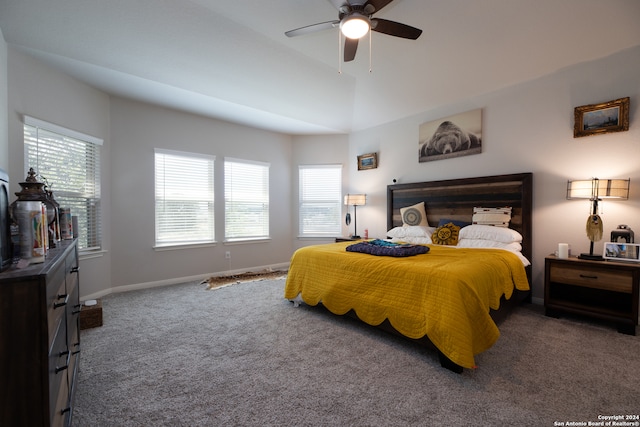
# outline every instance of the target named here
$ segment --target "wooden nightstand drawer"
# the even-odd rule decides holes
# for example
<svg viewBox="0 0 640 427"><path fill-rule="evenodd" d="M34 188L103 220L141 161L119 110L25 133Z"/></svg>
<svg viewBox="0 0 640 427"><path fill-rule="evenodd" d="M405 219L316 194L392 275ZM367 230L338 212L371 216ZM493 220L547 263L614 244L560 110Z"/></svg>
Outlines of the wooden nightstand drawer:
<svg viewBox="0 0 640 427"><path fill-rule="evenodd" d="M558 317L561 313L569 313L588 316L616 323L619 332L635 335L638 318L640 299L640 264L631 263L585 260L574 257L560 259L554 256L547 256L545 260L545 292L544 297L545 311L548 316Z"/></svg>
<svg viewBox="0 0 640 427"><path fill-rule="evenodd" d="M622 271L603 269L594 269L578 265L574 266L552 264L550 268L550 281L557 282L579 286L625 293L632 293L633 287L633 273L629 271Z"/></svg>

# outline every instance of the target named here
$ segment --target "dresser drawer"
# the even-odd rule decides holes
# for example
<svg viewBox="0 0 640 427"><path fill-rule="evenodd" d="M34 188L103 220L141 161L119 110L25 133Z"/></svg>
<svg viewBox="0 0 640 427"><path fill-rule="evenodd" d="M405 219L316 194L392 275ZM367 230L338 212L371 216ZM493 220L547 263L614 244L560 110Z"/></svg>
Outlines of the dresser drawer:
<svg viewBox="0 0 640 427"><path fill-rule="evenodd" d="M58 405L59 395L59 391L66 386L68 391L68 370L70 361L70 353L67 344L66 329L63 322L60 328L56 331L54 343L49 354L49 407L52 412L50 416L54 416L53 411ZM68 392L66 398L68 398Z"/></svg>
<svg viewBox="0 0 640 427"><path fill-rule="evenodd" d="M60 323L62 323L66 312L66 306L68 302L68 297L64 280L58 282L57 290L51 292L52 296L49 301L47 315L48 326L49 346L48 348L50 349L54 339L56 330L59 328ZM55 289L54 285L48 287Z"/></svg>
<svg viewBox="0 0 640 427"><path fill-rule="evenodd" d="M574 266L570 265L565 265L553 264L550 266L549 277L550 281L560 283L624 293L632 293L633 287L633 274L631 271L617 270L611 270L603 268L589 268L588 266L578 265Z"/></svg>
<svg viewBox="0 0 640 427"><path fill-rule="evenodd" d="M57 400L52 408L50 427L62 427L69 424L68 420L70 415L69 398L69 384L66 379L62 381L58 390L53 396L57 396Z"/></svg>

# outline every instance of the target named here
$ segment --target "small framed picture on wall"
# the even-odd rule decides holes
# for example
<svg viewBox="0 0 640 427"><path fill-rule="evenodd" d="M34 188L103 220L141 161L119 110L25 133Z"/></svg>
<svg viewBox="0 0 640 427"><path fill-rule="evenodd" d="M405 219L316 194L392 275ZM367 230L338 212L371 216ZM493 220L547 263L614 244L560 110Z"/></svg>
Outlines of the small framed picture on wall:
<svg viewBox="0 0 640 427"><path fill-rule="evenodd" d="M613 132L628 131L629 127L629 110L630 98L627 97L603 103L581 106L575 108L574 138Z"/></svg>
<svg viewBox="0 0 640 427"><path fill-rule="evenodd" d="M377 153L368 153L370 154L365 154L357 156L358 164L358 170L374 169L378 167Z"/></svg>

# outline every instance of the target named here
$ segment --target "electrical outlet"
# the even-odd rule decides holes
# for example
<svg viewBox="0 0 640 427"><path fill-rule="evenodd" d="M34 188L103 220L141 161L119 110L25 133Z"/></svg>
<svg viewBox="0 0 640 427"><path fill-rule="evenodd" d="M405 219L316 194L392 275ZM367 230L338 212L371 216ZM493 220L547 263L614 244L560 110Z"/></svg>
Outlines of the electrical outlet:
<svg viewBox="0 0 640 427"><path fill-rule="evenodd" d="M230 259L231 257L231 253L230 251L226 251L225 254L225 259Z"/></svg>

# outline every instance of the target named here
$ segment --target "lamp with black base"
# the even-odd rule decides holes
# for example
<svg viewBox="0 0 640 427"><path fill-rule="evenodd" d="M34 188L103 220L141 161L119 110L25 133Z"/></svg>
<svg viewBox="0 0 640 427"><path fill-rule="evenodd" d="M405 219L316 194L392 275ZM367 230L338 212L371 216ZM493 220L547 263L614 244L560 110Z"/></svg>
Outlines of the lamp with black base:
<svg viewBox="0 0 640 427"><path fill-rule="evenodd" d="M601 261L605 259L599 254L594 254L594 243L602 239L603 233L603 223L601 218L598 214L598 204L603 198L620 199L628 200L630 179L625 180L619 179L607 179L601 180L597 178L593 178L590 180L584 180L568 181L567 188L567 199L589 199L592 205L589 216L586 223L586 234L590 241L590 249L589 253L582 253L577 257L581 259Z"/></svg>
<svg viewBox="0 0 640 427"><path fill-rule="evenodd" d="M361 206L366 204L366 194L349 194L344 197L344 204L348 206L354 206L354 234L351 238L357 239L361 237L357 235L357 206ZM349 225L350 223L350 215L351 214L347 213L346 220L346 224Z"/></svg>

